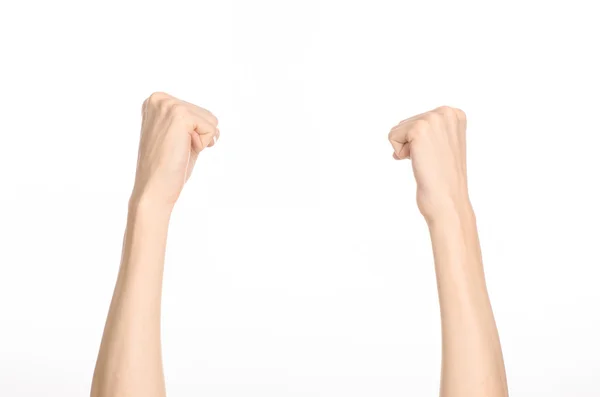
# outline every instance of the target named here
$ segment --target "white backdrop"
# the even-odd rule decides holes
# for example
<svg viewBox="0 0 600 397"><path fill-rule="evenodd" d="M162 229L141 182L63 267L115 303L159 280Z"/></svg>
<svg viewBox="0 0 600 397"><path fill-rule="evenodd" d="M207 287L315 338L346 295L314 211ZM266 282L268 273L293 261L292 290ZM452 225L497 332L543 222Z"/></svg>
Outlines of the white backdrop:
<svg viewBox="0 0 600 397"><path fill-rule="evenodd" d="M440 331L434 271L427 230L415 204L415 186L409 162L393 162L386 134L401 119L443 104L464 108L468 116L470 193L478 218L489 290L499 328L512 396L600 396L599 191L599 24L593 1L432 2L428 1L226 1L176 2L2 1L0 18L0 397L87 395L119 263L128 198L134 177L141 103L152 91L164 91L209 109L219 117L222 136L216 147L204 153L172 216L165 274L163 317L164 362L169 396L437 396L440 367Z"/></svg>

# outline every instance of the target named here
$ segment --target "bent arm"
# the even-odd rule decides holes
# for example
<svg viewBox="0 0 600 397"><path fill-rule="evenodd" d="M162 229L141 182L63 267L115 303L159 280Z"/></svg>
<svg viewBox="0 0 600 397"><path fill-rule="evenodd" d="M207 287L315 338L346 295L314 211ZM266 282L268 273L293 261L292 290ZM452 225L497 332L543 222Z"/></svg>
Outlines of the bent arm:
<svg viewBox="0 0 600 397"><path fill-rule="evenodd" d="M163 269L170 209L153 207L132 200L130 205L120 268L105 327L92 384L91 397L164 397L166 393L162 366L160 332L160 318Z"/></svg>
<svg viewBox="0 0 600 397"><path fill-rule="evenodd" d="M508 397L507 384L502 353L498 334L487 290L474 212L469 205L460 210L452 209L432 221L428 222L433 249L441 313L442 333L442 371L440 393L441 397Z"/></svg>

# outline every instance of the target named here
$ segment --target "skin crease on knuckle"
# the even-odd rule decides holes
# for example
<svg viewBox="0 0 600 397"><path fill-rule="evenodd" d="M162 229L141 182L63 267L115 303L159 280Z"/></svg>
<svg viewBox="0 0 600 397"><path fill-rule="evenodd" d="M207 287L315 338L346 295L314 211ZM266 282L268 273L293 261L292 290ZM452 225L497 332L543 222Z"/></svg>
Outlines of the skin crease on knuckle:
<svg viewBox="0 0 600 397"><path fill-rule="evenodd" d="M212 137L217 135L217 127L204 117L195 115L189 119L190 123L190 126L194 128L197 134L202 135L209 135Z"/></svg>
<svg viewBox="0 0 600 397"><path fill-rule="evenodd" d="M193 120L193 124L195 124L196 128L196 132L200 135L209 135L214 136L216 133L216 127L215 127L205 120L201 118L198 118Z"/></svg>

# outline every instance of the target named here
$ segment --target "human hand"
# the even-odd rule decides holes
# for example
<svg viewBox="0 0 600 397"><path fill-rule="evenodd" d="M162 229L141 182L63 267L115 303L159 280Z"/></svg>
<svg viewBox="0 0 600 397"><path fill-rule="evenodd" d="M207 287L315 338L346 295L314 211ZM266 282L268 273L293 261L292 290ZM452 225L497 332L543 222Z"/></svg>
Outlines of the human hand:
<svg viewBox="0 0 600 397"><path fill-rule="evenodd" d="M214 115L207 110L176 98L164 93L153 93L144 102L142 106L142 123L135 183L131 200L137 202L142 200L172 208L178 198L185 183L190 176L198 156L203 149L214 145L219 137L218 121Z"/></svg>
<svg viewBox="0 0 600 397"><path fill-rule="evenodd" d="M445 215L450 211L461 213L471 209L467 188L466 161L466 114L459 109L443 106L422 114L406 119L391 129L388 138L394 150L393 157L398 160L410 158L412 162L413 171L417 184L417 203L420 211L428 222Z"/></svg>

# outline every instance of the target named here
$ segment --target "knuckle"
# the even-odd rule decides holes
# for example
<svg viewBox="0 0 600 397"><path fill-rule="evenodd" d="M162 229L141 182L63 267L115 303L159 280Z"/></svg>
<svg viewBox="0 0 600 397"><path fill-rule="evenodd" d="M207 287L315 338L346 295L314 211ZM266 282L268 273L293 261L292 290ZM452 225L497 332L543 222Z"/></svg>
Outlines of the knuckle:
<svg viewBox="0 0 600 397"><path fill-rule="evenodd" d="M466 116L465 112L460 109L451 107L449 106L442 106L438 108L435 111L446 118L446 120L452 120L462 122L466 121Z"/></svg>
<svg viewBox="0 0 600 397"><path fill-rule="evenodd" d="M443 116L448 117L454 117L455 115L454 110L452 107L448 106L441 106L436 109L436 112Z"/></svg>
<svg viewBox="0 0 600 397"><path fill-rule="evenodd" d="M431 125L438 125L444 121L444 117L440 112L436 111L432 111L432 112L427 113L425 117L423 118Z"/></svg>
<svg viewBox="0 0 600 397"><path fill-rule="evenodd" d="M204 116L212 123L216 125L218 124L218 120L216 116L213 113L206 109L202 107L194 106L201 111L199 112Z"/></svg>
<svg viewBox="0 0 600 397"><path fill-rule="evenodd" d="M388 134L388 140L391 141L393 140L394 134L394 130L391 130Z"/></svg>
<svg viewBox="0 0 600 397"><path fill-rule="evenodd" d="M424 134L430 129L430 122L426 118L422 118L415 121L413 127L410 132L411 136L413 139L423 135Z"/></svg>
<svg viewBox="0 0 600 397"><path fill-rule="evenodd" d="M168 112L171 116L179 118L184 116L186 113L186 106L180 103L176 102L173 102L169 104L168 108Z"/></svg>
<svg viewBox="0 0 600 397"><path fill-rule="evenodd" d="M390 142L394 142L397 141L402 138L402 129L397 125L396 125L389 131L388 135L388 139Z"/></svg>
<svg viewBox="0 0 600 397"><path fill-rule="evenodd" d="M458 120L462 122L466 121L466 113L462 110L458 108L455 108L454 111Z"/></svg>
<svg viewBox="0 0 600 397"><path fill-rule="evenodd" d="M216 126L210 124L206 124L208 125L204 126L204 130L208 133L212 135L216 135L218 130Z"/></svg>
<svg viewBox="0 0 600 397"><path fill-rule="evenodd" d="M153 92L146 100L147 103L155 105L156 104L169 97L169 95L163 92Z"/></svg>

